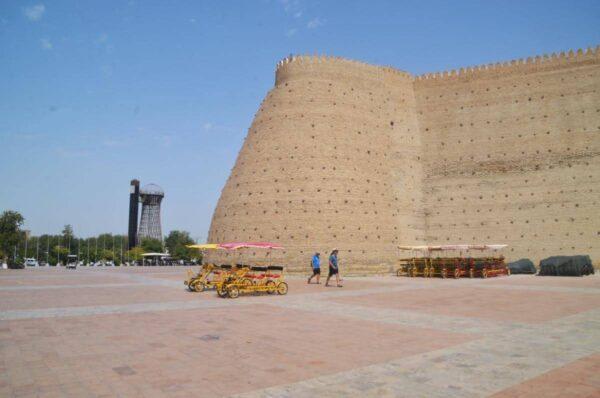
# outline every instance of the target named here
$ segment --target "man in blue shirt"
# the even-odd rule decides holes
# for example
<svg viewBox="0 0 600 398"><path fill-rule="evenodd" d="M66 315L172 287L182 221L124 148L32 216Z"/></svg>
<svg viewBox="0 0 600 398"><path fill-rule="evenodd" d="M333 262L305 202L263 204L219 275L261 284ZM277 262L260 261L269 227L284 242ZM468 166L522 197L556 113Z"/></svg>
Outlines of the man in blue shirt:
<svg viewBox="0 0 600 398"><path fill-rule="evenodd" d="M338 261L337 257L338 251L339 250L335 249L331 252L331 254L329 258L329 272L325 285L327 287L330 279L332 275L335 275L336 279L336 283L338 287L342 287L341 283L340 285L339 272Z"/></svg>
<svg viewBox="0 0 600 398"><path fill-rule="evenodd" d="M317 284L320 284L320 253L316 252L318 253L315 253L313 257L312 256L311 264L313 272L313 275L308 278L308 284L310 284L313 277L317 276L316 277Z"/></svg>

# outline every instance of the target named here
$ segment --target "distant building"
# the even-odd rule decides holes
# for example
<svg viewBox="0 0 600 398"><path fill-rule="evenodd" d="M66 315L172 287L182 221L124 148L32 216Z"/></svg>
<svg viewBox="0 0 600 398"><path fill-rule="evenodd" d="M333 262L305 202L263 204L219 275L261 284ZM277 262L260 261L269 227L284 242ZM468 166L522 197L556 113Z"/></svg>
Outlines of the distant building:
<svg viewBox="0 0 600 398"><path fill-rule="evenodd" d="M164 191L157 184L148 184L139 191L140 202L142 203L142 207L140 223L138 233L138 243L145 238L150 238L159 240L162 242L163 238L162 233L160 211L161 203L164 196Z"/></svg>
<svg viewBox="0 0 600 398"><path fill-rule="evenodd" d="M130 249L136 246L137 242L138 217L139 211L139 200L140 184L139 180L135 179L131 180L130 187L129 215L128 236L128 245L129 249Z"/></svg>

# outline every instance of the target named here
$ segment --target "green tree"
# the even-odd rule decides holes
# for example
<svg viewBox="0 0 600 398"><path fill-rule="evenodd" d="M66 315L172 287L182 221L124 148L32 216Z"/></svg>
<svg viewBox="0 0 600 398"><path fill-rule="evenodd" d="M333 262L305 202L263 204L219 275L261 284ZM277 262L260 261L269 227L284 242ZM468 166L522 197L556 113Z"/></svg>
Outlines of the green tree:
<svg viewBox="0 0 600 398"><path fill-rule="evenodd" d="M104 249L100 255L100 256L103 260L110 261L114 261L115 259L115 254L112 250L106 249Z"/></svg>
<svg viewBox="0 0 600 398"><path fill-rule="evenodd" d="M67 262L67 256L69 252L68 248L60 245L57 245L53 247L54 257L55 257L57 262L59 261L63 263L64 266Z"/></svg>
<svg viewBox="0 0 600 398"><path fill-rule="evenodd" d="M142 261L142 256L144 253L144 249L138 246L136 246L126 252L125 256L131 261Z"/></svg>
<svg viewBox="0 0 600 398"><path fill-rule="evenodd" d="M72 254L72 250L74 247L74 241L75 239L72 226L70 224L66 224L68 225L65 225L62 231L62 236L65 247L67 247L68 254Z"/></svg>
<svg viewBox="0 0 600 398"><path fill-rule="evenodd" d="M10 253L13 253L14 249L22 237L23 233L20 229L24 222L23 216L19 212L7 210L9 211L4 211L0 217L0 256L11 265L13 261Z"/></svg>
<svg viewBox="0 0 600 398"><path fill-rule="evenodd" d="M62 234L65 239L73 239L74 235L72 226L70 224L66 224L63 229Z"/></svg>
<svg viewBox="0 0 600 398"><path fill-rule="evenodd" d="M165 240L165 244L171 256L176 259L190 260L193 257L198 257L198 251L195 249L191 249L186 246L195 243L187 231L181 231L175 230L171 231Z"/></svg>
<svg viewBox="0 0 600 398"><path fill-rule="evenodd" d="M144 251L144 252L148 253L153 252L162 252L163 250L163 245L161 241L156 239L148 238L144 238L141 243L141 246Z"/></svg>

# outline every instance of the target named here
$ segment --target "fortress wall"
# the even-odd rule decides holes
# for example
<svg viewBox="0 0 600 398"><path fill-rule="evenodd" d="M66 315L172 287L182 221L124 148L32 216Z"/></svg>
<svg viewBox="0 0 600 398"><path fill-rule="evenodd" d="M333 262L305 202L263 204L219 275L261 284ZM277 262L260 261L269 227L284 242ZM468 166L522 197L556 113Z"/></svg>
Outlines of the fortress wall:
<svg viewBox="0 0 600 398"><path fill-rule="evenodd" d="M276 84L264 100L252 124L234 167L222 193L212 220L209 236L210 242L243 241L272 241L282 243L287 249L272 253L274 263L285 263L290 269L306 271L313 251L320 251L325 261L330 250L335 247L339 249L345 272L388 271L397 256L396 246L401 243L422 243L424 238L424 219L422 211L420 145L411 77L403 72L335 58L317 57L295 57L281 62L276 72ZM242 254L212 253L206 260L223 263L264 260L264 253L248 250Z"/></svg>
<svg viewBox="0 0 600 398"><path fill-rule="evenodd" d="M541 57L504 64L465 69L458 72L420 76L414 85L424 150L424 192L426 203L427 242L431 244L483 242L506 243L510 245L506 253L509 260L527 256L537 262L540 258L560 254L590 254L596 262L600 261L600 101L600 59L598 49L591 51Z"/></svg>
<svg viewBox="0 0 600 398"><path fill-rule="evenodd" d="M596 262L600 261L600 139L600 50L596 49L538 57L414 77L402 71L337 58L303 56L286 58L277 65L275 87L269 92L256 115L214 213L209 235L210 242L244 241L273 241L283 244L287 250L272 253L272 261L306 273L312 252L320 251L325 257L333 247L339 248L344 272L386 272L398 259L397 245L461 243L508 243L508 260L527 257L535 261L547 256L562 254L590 254ZM264 262L264 253L248 250L241 254L213 253L206 260L219 263Z"/></svg>

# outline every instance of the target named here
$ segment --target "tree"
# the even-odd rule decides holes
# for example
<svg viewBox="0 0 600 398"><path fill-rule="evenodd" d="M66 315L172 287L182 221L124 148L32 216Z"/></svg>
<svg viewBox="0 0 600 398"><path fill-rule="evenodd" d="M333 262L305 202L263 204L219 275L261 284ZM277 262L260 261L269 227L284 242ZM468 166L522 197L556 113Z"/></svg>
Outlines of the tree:
<svg viewBox="0 0 600 398"><path fill-rule="evenodd" d="M165 240L165 245L169 251L171 257L178 259L189 260L193 257L197 257L199 252L195 249L191 249L186 246L195 243L187 231L181 231L175 230L171 231Z"/></svg>
<svg viewBox="0 0 600 398"><path fill-rule="evenodd" d="M140 247L136 246L137 247L134 247L128 251L127 251L125 256L131 261L141 261L142 259L142 255L144 254L144 250Z"/></svg>
<svg viewBox="0 0 600 398"><path fill-rule="evenodd" d="M73 229L71 225L67 224L68 225L65 225L62 232L63 240L64 243L67 247L68 254L71 254L71 248L73 243L74 237Z"/></svg>
<svg viewBox="0 0 600 398"><path fill-rule="evenodd" d="M163 245L161 241L156 239L148 238L144 238L141 243L141 246L145 253L154 252L162 252L163 250Z"/></svg>
<svg viewBox="0 0 600 398"><path fill-rule="evenodd" d="M58 245L57 245L53 248L54 250L54 254L57 260L57 262L61 262L64 264L68 263L67 262L67 256L69 252L68 248Z"/></svg>
<svg viewBox="0 0 600 398"><path fill-rule="evenodd" d="M115 259L115 254L112 250L106 249L105 249L100 253L100 257L104 260L109 261L114 261Z"/></svg>
<svg viewBox="0 0 600 398"><path fill-rule="evenodd" d="M7 210L9 211L4 211L0 217L0 256L11 265L13 260L9 254L13 252L15 247L18 243L22 236L21 226L24 224L24 218L19 212Z"/></svg>
<svg viewBox="0 0 600 398"><path fill-rule="evenodd" d="M63 229L62 234L65 239L72 239L74 235L72 226L70 224L66 224Z"/></svg>

